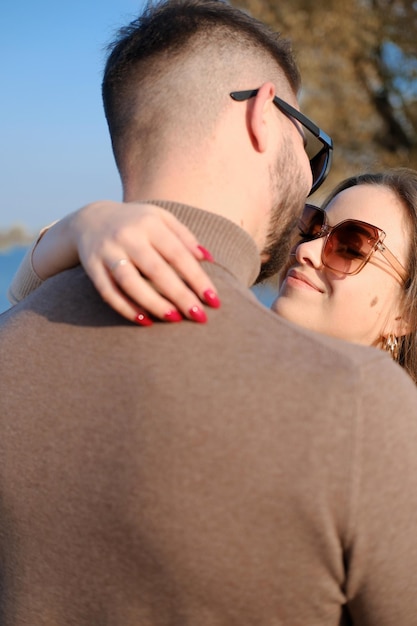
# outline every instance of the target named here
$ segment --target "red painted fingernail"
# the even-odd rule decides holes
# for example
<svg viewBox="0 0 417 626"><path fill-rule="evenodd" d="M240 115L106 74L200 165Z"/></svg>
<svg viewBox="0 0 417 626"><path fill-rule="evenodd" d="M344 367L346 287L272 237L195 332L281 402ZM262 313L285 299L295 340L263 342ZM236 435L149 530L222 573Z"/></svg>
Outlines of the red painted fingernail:
<svg viewBox="0 0 417 626"><path fill-rule="evenodd" d="M170 322L178 322L182 321L183 318L181 314L176 310L170 310L164 315L164 319Z"/></svg>
<svg viewBox="0 0 417 626"><path fill-rule="evenodd" d="M191 318L195 321L200 323L204 323L207 321L207 317L204 311L197 306L193 306L193 307L189 309L189 314Z"/></svg>
<svg viewBox="0 0 417 626"><path fill-rule="evenodd" d="M205 300L207 304L214 308L219 308L221 304L220 300L216 293L211 289L207 289L203 294Z"/></svg>
<svg viewBox="0 0 417 626"><path fill-rule="evenodd" d="M197 246L197 247L201 252L203 255L204 259L210 262L213 262L214 260L213 256L211 254L207 249L200 245Z"/></svg>
<svg viewBox="0 0 417 626"><path fill-rule="evenodd" d="M140 313L136 316L135 321L136 323L141 326L151 326L153 323L153 321L143 313Z"/></svg>

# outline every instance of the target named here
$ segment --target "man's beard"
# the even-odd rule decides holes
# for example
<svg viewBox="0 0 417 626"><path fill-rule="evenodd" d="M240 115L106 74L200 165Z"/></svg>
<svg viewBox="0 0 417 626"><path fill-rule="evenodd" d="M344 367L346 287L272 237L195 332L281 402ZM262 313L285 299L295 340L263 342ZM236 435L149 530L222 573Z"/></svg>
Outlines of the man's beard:
<svg viewBox="0 0 417 626"><path fill-rule="evenodd" d="M256 283L259 283L278 273L282 266L287 262L292 245L294 232L306 200L305 185L305 180L293 154L286 150L279 160L274 172L270 174L272 190L275 198L279 198L272 210L266 243L262 253L268 258L262 265Z"/></svg>
<svg viewBox="0 0 417 626"><path fill-rule="evenodd" d="M255 282L257 284L264 281L277 274L287 261L289 256L293 237L298 218L294 217L284 225L280 224L280 230L274 228L273 236L270 234L268 238L269 242L264 249L263 254L267 255L267 259L261 266L260 272Z"/></svg>

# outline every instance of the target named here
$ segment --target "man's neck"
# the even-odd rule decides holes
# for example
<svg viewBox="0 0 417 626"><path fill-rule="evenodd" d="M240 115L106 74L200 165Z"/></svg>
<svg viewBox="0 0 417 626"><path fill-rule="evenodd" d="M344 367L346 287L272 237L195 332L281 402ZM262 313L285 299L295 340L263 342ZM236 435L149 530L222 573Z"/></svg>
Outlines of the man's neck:
<svg viewBox="0 0 417 626"><path fill-rule="evenodd" d="M124 202L142 202L154 199L188 205L224 217L237 225L248 233L255 241L259 249L263 249L263 233L260 228L262 211L262 198L257 194L252 196L244 182L233 184L231 180L225 181L225 175L202 175L193 171L186 173L180 168L175 168L176 171L164 176L160 175L152 181L143 177L141 181L136 180L125 185L124 192Z"/></svg>
<svg viewBox="0 0 417 626"><path fill-rule="evenodd" d="M260 268L260 258L259 251L252 237L234 223L222 216L184 204L169 201L151 200L152 204L162 207L171 213L191 230L197 238L200 244L210 250L215 262L230 272L243 284L248 287L252 285L259 274Z"/></svg>

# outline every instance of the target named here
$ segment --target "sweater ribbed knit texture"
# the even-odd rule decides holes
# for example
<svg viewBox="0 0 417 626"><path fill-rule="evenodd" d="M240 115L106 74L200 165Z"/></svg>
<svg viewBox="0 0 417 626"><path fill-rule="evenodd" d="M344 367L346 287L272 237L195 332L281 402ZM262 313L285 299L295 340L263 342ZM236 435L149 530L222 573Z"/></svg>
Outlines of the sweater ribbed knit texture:
<svg viewBox="0 0 417 626"><path fill-rule="evenodd" d="M207 309L208 323L158 323L143 329L123 320L102 301L82 269L77 267L49 280L17 306L0 316L0 623L5 626L334 626L353 623L363 626L411 626L417 622L417 395L413 383L384 353L316 335L286 322L263 307L248 289L259 271L259 256L254 242L245 232L227 220L191 207L162 203L194 231L202 244L212 252L216 263L204 263L223 301L220 310Z"/></svg>

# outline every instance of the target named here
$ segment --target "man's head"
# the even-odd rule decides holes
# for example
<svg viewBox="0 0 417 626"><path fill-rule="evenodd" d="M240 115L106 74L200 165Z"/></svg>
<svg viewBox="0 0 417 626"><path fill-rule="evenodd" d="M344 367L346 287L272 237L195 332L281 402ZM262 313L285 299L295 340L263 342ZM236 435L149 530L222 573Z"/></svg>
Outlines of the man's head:
<svg viewBox="0 0 417 626"><path fill-rule="evenodd" d="M125 190L142 184L157 172L166 176L168 162L175 163L177 177L184 173L184 155L195 168L196 175L223 194L228 207L241 206L243 198L256 216L252 223L252 216L222 213L247 229L256 238L261 250L267 243L270 253L274 243L269 226L278 227L278 237L301 207L308 192L308 165L297 126L272 104L275 92L297 107L296 95L301 80L288 42L252 17L220 0L167 0L155 5L149 5L141 16L121 31L111 47L103 78L103 100L114 152ZM258 88L259 94L249 102L232 102L230 92L249 88ZM204 203L190 194L188 200L203 208ZM227 192L241 187L240 198ZM293 153L294 142L300 142L301 149ZM188 201L182 197L171 197L172 200Z"/></svg>
<svg viewBox="0 0 417 626"><path fill-rule="evenodd" d="M141 16L119 32L119 36L111 46L104 74L102 89L104 106L117 162L123 173L125 156L133 144L148 157L160 143L168 140L168 133L178 134L178 128L187 135L191 130L204 136L214 124L225 101L229 99L229 93L245 76L250 77L258 84L267 79L286 80L293 93L297 92L300 83L299 74L291 52L289 42L282 39L262 23L220 0L170 0L153 5L149 4ZM190 100L194 106L190 117Z"/></svg>
<svg viewBox="0 0 417 626"><path fill-rule="evenodd" d="M119 36L111 46L103 81L103 101L117 163L123 176L125 156L133 144L150 157L172 137L184 133L188 137L194 132L200 140L214 124L231 90L246 76L255 80L256 85L267 79L286 80L295 94L301 81L291 51L289 42L280 38L263 24L235 8L219 0L169 0L155 5L150 4L141 16L119 32Z"/></svg>

